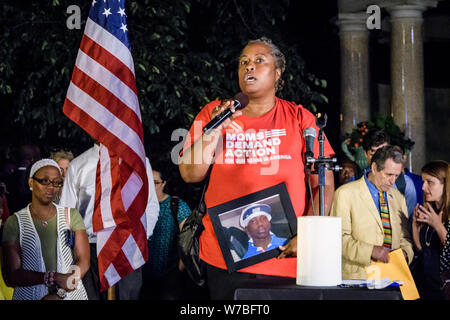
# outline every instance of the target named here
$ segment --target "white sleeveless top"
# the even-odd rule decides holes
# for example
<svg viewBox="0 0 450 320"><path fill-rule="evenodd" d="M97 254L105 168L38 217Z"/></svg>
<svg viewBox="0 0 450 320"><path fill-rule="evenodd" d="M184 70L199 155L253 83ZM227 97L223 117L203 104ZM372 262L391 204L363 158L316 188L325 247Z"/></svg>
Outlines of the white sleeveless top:
<svg viewBox="0 0 450 320"><path fill-rule="evenodd" d="M22 266L23 270L28 270L40 272L46 272L46 270L43 258L40 239L35 227L29 209L29 205L15 214L18 219ZM72 250L67 243L67 231L70 225L70 215L65 213L65 209L70 209L55 204L57 211L57 273L68 273L71 265L75 264ZM48 289L45 284L32 286L20 287L14 287L13 300L39 300L48 294ZM86 291L81 281L79 281L77 289L71 292L67 292L67 297L63 300L88 300Z"/></svg>

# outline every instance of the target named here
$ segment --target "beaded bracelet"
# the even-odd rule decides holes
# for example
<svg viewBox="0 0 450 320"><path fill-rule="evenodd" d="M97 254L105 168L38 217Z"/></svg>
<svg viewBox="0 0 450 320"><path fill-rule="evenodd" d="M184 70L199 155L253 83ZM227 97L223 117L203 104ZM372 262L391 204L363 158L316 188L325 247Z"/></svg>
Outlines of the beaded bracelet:
<svg viewBox="0 0 450 320"><path fill-rule="evenodd" d="M54 281L55 271L46 271L44 275L44 284L48 287L54 285Z"/></svg>

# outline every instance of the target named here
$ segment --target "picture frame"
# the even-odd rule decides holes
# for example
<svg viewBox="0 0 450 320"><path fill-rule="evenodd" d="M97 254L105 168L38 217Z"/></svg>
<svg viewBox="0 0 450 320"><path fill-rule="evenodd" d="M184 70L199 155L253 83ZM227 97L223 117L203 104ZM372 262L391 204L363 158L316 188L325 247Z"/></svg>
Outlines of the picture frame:
<svg viewBox="0 0 450 320"><path fill-rule="evenodd" d="M229 273L278 256L281 252L278 247L287 243L297 233L297 219L285 183L281 183L276 185L207 209ZM257 246L262 243L267 244L270 239L270 245L265 248ZM266 232L269 227L269 236ZM269 221L270 226L266 225Z"/></svg>

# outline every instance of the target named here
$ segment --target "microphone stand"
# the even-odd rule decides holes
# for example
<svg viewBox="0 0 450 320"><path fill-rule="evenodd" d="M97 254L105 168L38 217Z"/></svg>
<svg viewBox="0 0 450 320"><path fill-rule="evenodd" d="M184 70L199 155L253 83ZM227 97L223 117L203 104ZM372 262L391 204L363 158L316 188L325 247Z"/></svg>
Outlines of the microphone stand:
<svg viewBox="0 0 450 320"><path fill-rule="evenodd" d="M327 117L326 112L322 118L316 118L316 124L319 128L319 138L318 136L320 154L316 160L312 154L306 154L305 158L307 173L309 177L310 173L319 175L319 212L320 216L325 216L325 192L326 178L325 174L326 170L332 170L337 172L343 168L336 164L338 158L328 158L324 156L324 145L325 137L323 129L326 125L327 121ZM311 191L311 199L313 203L314 199ZM314 171L311 171L311 168L314 163Z"/></svg>

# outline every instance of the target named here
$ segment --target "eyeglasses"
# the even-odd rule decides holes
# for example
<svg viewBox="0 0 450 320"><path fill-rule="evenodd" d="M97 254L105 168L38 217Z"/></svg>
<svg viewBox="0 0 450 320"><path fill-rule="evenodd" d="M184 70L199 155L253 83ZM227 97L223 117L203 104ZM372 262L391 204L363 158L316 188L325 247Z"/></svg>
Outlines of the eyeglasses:
<svg viewBox="0 0 450 320"><path fill-rule="evenodd" d="M154 181L155 186L156 185L161 184L165 181Z"/></svg>
<svg viewBox="0 0 450 320"><path fill-rule="evenodd" d="M46 178L42 179L34 177L31 178L36 181L40 184L45 186L49 186L50 184L54 187L57 188L61 188L63 185L63 181L59 180L56 181L52 180Z"/></svg>

